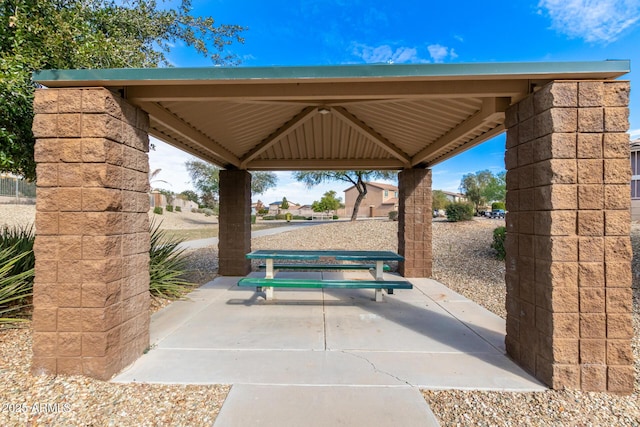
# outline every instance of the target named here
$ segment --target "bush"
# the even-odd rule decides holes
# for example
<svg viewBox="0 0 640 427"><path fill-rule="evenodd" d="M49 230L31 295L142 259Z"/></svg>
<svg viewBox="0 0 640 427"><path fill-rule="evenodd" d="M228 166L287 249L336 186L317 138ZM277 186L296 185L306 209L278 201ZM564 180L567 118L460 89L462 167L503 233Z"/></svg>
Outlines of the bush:
<svg viewBox="0 0 640 427"><path fill-rule="evenodd" d="M179 299L195 285L183 279L186 272L187 257L184 250L177 247L185 240L174 237L169 237L164 230L160 230L160 222L156 226L156 221L152 219L149 229L151 239L150 252L150 285L149 290L152 295L170 299Z"/></svg>
<svg viewBox="0 0 640 427"><path fill-rule="evenodd" d="M163 208L158 206L156 207L154 207L153 212L155 214L162 215L163 213Z"/></svg>
<svg viewBox="0 0 640 427"><path fill-rule="evenodd" d="M33 287L35 259L33 251L33 247L35 238L33 225L23 227L9 227L5 226L0 229L0 323L21 322L25 321L28 316L27 309L31 307L31 299Z"/></svg>
<svg viewBox="0 0 640 427"><path fill-rule="evenodd" d="M213 210L208 208L203 208L205 209L201 209L202 213L207 217L214 215L214 211Z"/></svg>
<svg viewBox="0 0 640 427"><path fill-rule="evenodd" d="M390 211L388 214L388 216L389 220L396 221L398 220L398 212L396 211Z"/></svg>
<svg viewBox="0 0 640 427"><path fill-rule="evenodd" d="M251 224L256 224L256 215L252 214L251 215Z"/></svg>
<svg viewBox="0 0 640 427"><path fill-rule="evenodd" d="M174 210L174 209L173 205L166 205L165 209L166 209L167 212L173 212Z"/></svg>
<svg viewBox="0 0 640 427"><path fill-rule="evenodd" d="M276 218L272 215L268 215L266 216L265 216L261 219L266 220L273 220Z"/></svg>
<svg viewBox="0 0 640 427"><path fill-rule="evenodd" d="M175 211L178 212L182 212L182 210L180 206L175 206Z"/></svg>
<svg viewBox="0 0 640 427"><path fill-rule="evenodd" d="M466 221L473 219L475 209L473 204L464 202L455 202L448 205L446 209L446 216L449 222Z"/></svg>
<svg viewBox="0 0 640 427"><path fill-rule="evenodd" d="M506 227L502 226L494 229L493 234L493 241L491 246L497 253L496 257L500 260L504 260L506 256L506 253L504 245L506 234Z"/></svg>
<svg viewBox="0 0 640 427"><path fill-rule="evenodd" d="M333 215L332 219L335 220L339 219L338 215Z"/></svg>
<svg viewBox="0 0 640 427"><path fill-rule="evenodd" d="M33 269L35 265L35 257L33 253L33 249L35 237L33 225L21 227L16 226L14 227L3 226L0 230L0 250L12 248L12 252L11 257L20 255L26 253L28 254L15 263L13 268L9 274L16 275L28 270Z"/></svg>
<svg viewBox="0 0 640 427"><path fill-rule="evenodd" d="M501 202L494 202L491 207L492 209L492 211L499 210L505 210L505 203Z"/></svg>
<svg viewBox="0 0 640 427"><path fill-rule="evenodd" d="M16 245L0 250L0 324L4 323L23 322L29 320L27 319L18 317L31 305L30 297L32 296L33 288L33 281L34 269L32 268L15 274L13 271L20 270L20 265L24 265L25 260L31 256L34 252L30 251L19 253L19 244Z"/></svg>

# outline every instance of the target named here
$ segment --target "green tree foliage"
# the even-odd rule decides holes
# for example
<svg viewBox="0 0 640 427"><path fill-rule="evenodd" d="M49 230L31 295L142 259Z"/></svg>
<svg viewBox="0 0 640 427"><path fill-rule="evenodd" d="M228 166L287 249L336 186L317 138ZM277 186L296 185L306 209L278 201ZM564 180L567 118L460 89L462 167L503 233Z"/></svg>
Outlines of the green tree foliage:
<svg viewBox="0 0 640 427"><path fill-rule="evenodd" d="M219 188L219 176L220 168L214 165L198 160L194 160L185 162L185 166L191 178L194 187L199 191L202 204L210 208L214 208L218 200ZM251 187L252 194L261 194L271 188L275 187L277 183L277 176L272 172L252 172Z"/></svg>
<svg viewBox="0 0 640 427"><path fill-rule="evenodd" d="M0 170L13 172L35 180L35 163L33 159L34 138L31 131L33 116L32 102L35 85L31 79L31 72L46 69L155 67L172 65L166 55L177 43L192 47L197 53L207 57L216 65L237 63L236 58L223 52L233 41L244 42L240 35L245 28L235 25L217 25L212 17L195 16L191 12L191 0L129 0L125 1L101 0L4 0L0 2Z"/></svg>
<svg viewBox="0 0 640 427"><path fill-rule="evenodd" d="M504 201L506 194L506 182L505 178L506 174L504 172L494 175L490 170L483 170L475 173L464 175L461 180L460 189L465 195L470 202L474 203L476 211L481 207L492 201Z"/></svg>
<svg viewBox="0 0 640 427"><path fill-rule="evenodd" d="M332 191L325 192L322 198L318 201L314 201L312 204L312 210L315 212L326 212L335 211L342 206L342 200L340 197L336 197L337 195L336 191L330 190Z"/></svg>
<svg viewBox="0 0 640 427"><path fill-rule="evenodd" d="M198 197L197 193L191 190L184 190L186 191L182 191L178 196L184 200L186 200L191 201L195 203L199 203Z"/></svg>
<svg viewBox="0 0 640 427"><path fill-rule="evenodd" d="M286 198L287 197L283 197L280 207L282 210L286 210L289 209L289 203Z"/></svg>
<svg viewBox="0 0 640 427"><path fill-rule="evenodd" d="M493 230L493 241L490 246L496 251L496 257L500 260L504 260L506 256L505 244L506 234L506 227L502 226L497 228Z"/></svg>
<svg viewBox="0 0 640 427"><path fill-rule="evenodd" d="M309 187L317 185L323 182L339 181L343 181L354 185L358 192L358 196L355 202L353 212L351 217L351 221L356 221L360 205L367 193L367 181L375 179L382 179L389 180L397 178L397 171L366 171L360 170L358 171L302 171L294 172L294 177L297 181L305 183Z"/></svg>
<svg viewBox="0 0 640 427"><path fill-rule="evenodd" d="M435 210L444 210L450 202L445 193L441 190L434 190L432 193L432 209Z"/></svg>

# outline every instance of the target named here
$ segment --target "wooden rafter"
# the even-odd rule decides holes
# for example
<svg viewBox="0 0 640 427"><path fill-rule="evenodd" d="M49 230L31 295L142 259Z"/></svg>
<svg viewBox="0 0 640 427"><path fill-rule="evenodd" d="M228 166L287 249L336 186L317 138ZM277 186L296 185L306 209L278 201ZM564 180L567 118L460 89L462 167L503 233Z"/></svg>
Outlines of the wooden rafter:
<svg viewBox="0 0 640 427"><path fill-rule="evenodd" d="M240 167L240 159L221 145L216 141L194 128L189 124L167 110L157 103L143 103L139 105L152 117L154 121L159 123L177 133L182 137L191 142L200 146L213 153L219 158L223 159L227 163L236 167Z"/></svg>
<svg viewBox="0 0 640 427"><path fill-rule="evenodd" d="M240 168L245 169L248 163L265 151L282 138L294 131L300 126L316 114L318 113L318 108L312 106L304 108L304 109L281 127L253 148L244 156L240 160Z"/></svg>
<svg viewBox="0 0 640 427"><path fill-rule="evenodd" d="M485 98L481 109L454 128L413 156L411 160L411 165L415 166L424 162L429 158L433 158L438 153L446 149L456 142L466 137L485 123L503 119L506 110L510 102L510 99L500 98Z"/></svg>
<svg viewBox="0 0 640 427"><path fill-rule="evenodd" d="M332 107L331 110L333 114L348 125L363 134L381 148L399 160L404 164L408 166L411 160L409 156L400 150L387 139L365 123L352 114L343 107Z"/></svg>

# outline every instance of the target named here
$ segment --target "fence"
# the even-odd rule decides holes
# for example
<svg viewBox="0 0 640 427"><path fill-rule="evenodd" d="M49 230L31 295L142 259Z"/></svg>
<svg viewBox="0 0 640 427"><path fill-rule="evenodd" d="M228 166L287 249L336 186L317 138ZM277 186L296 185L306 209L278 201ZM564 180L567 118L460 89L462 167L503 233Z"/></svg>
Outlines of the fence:
<svg viewBox="0 0 640 427"><path fill-rule="evenodd" d="M36 191L35 183L33 183L11 174L0 174L0 203L15 203L30 204L35 203Z"/></svg>

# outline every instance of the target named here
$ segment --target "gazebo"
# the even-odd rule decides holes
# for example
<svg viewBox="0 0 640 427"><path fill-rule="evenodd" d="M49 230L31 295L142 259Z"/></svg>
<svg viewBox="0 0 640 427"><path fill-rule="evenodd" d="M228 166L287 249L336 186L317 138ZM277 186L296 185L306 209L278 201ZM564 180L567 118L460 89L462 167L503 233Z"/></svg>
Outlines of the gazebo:
<svg viewBox="0 0 640 427"><path fill-rule="evenodd" d="M551 387L630 393L633 389L632 320L628 117L629 81L615 80L629 71L629 61L596 62L443 64L241 68L50 70L36 72L33 79L47 88L37 90L34 103L37 171L36 260L33 325L33 372L80 374L107 379L134 361L149 346L148 279L148 152L149 134L223 168L220 174L219 274L244 277L251 269L245 254L250 252L250 170L336 170L381 169L400 171L398 249L405 258L399 270L406 278L431 276L431 167L506 130L507 210L506 272L507 351L515 361Z"/></svg>

